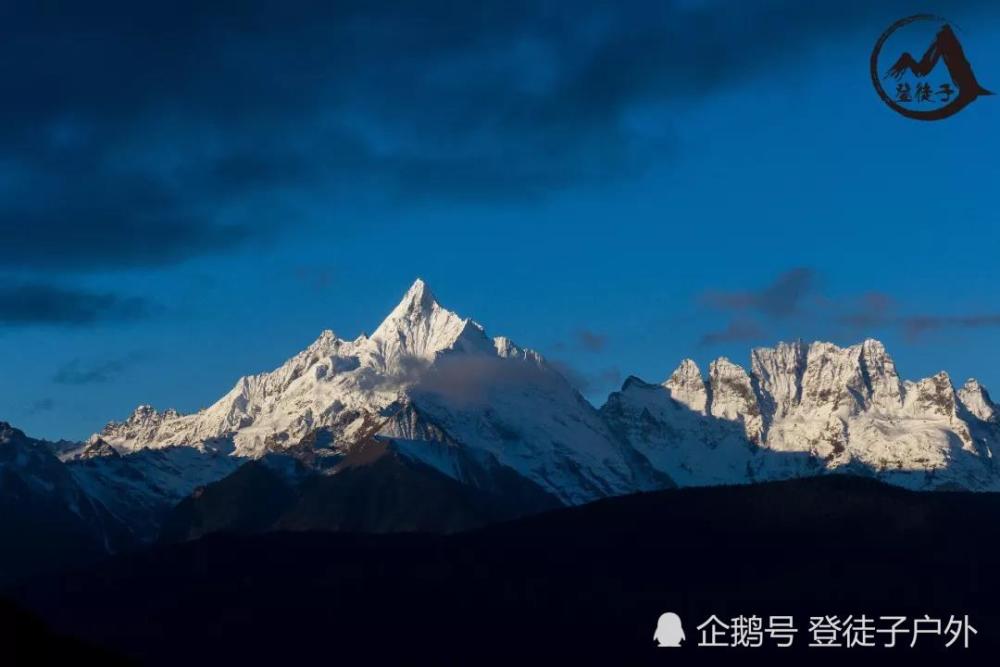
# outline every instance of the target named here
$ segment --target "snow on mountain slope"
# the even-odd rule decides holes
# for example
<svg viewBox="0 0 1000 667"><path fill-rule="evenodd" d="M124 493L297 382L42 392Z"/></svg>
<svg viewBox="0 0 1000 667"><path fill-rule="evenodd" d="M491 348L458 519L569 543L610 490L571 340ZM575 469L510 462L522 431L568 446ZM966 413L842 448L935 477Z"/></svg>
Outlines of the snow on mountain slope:
<svg viewBox="0 0 1000 667"><path fill-rule="evenodd" d="M315 342L272 372L242 377L225 396L208 408L194 414L160 413L148 406L141 406L124 422L109 424L99 435L120 452L180 445L231 452L255 458L270 450L293 444L315 428L337 425L346 438L362 427L365 416L379 413L397 400L402 386L418 365L434 354L431 344L443 349L454 343L463 328L425 294L426 288L419 280L372 338L361 336L353 341L339 340L332 331L324 331ZM428 319L407 330L407 319L424 312ZM440 325L438 330L430 331L430 323ZM345 423L344 416L356 416Z"/></svg>
<svg viewBox="0 0 1000 667"><path fill-rule="evenodd" d="M433 361L441 351L454 351L488 353L492 351L493 345L486 337L481 326L469 319L464 319L440 306L424 282L418 278L403 299L375 331L370 340L374 353L371 359L382 370L390 374L397 374L415 360Z"/></svg>
<svg viewBox="0 0 1000 667"><path fill-rule="evenodd" d="M612 494L669 485L669 480L613 435L595 409L536 353L519 348L506 338L489 339L480 325L440 307L422 280L417 280L374 334L345 342L327 330L309 347L272 372L241 378L231 391L207 409L187 416L141 406L124 422L110 424L98 435L120 453L180 446L250 458L294 448L318 428L328 431L335 450L375 434L411 440L416 424L406 425L397 418L410 405L418 407L424 433L435 432L433 441L482 450L567 503L577 503ZM429 460L439 459L437 449L427 448ZM420 448L408 447L408 455L418 457Z"/></svg>
<svg viewBox="0 0 1000 667"><path fill-rule="evenodd" d="M109 424L99 436L121 455L148 450L192 452L255 459L272 452L294 453L329 473L355 444L377 437L399 440L399 451L435 467L452 458L447 447L477 452L529 479L564 502L574 504L609 495L678 484L735 483L813 474L829 470L861 472L914 488L1000 489L992 454L1000 443L998 414L986 391L972 380L957 393L944 373L918 382L903 381L882 344L872 339L844 349L828 343L793 343L752 350L750 371L724 358L712 362L705 378L693 361L686 361L660 386L632 378L597 412L539 354L519 347L504 337L490 339L480 325L443 308L419 279L372 335L346 341L326 330L315 342L272 372L244 377L213 406L189 416L141 405L125 422ZM212 463L199 483L226 468Z"/></svg>
<svg viewBox="0 0 1000 667"><path fill-rule="evenodd" d="M234 472L242 462L241 458L196 448L175 446L156 449L145 449L122 456L101 439L92 439L82 453L64 461L67 469L79 486L91 497L101 502L114 517L130 527L139 540L148 541L156 538L162 517L174 506L197 489Z"/></svg>
<svg viewBox="0 0 1000 667"><path fill-rule="evenodd" d="M717 419L707 412L708 400L707 388L696 365L689 360L683 363L663 385L650 384L633 377L627 379L621 391L611 395L601 411L611 428L649 460L653 467L668 474L679 486L741 483L749 480L747 471L755 453L738 421Z"/></svg>
<svg viewBox="0 0 1000 667"><path fill-rule="evenodd" d="M892 483L919 489L961 488L979 490L1000 490L1000 475L992 455L1000 445L1000 429L996 422L996 409L986 392L972 379L957 393L945 372L918 382L903 382L882 343L871 339L845 349L825 342L784 344L753 350L751 374L723 358L712 363L707 383L692 361L685 361L662 386L630 381L601 410L631 444L656 466L682 484L751 481L812 474L826 469L873 474Z"/></svg>
<svg viewBox="0 0 1000 667"><path fill-rule="evenodd" d="M539 358L514 352L510 355L445 356L438 360L409 391L411 399L425 417L458 443L469 444L494 456L500 463L516 470L566 502L574 504L606 496L669 486L672 482L664 475L658 475L648 462L615 436L596 410L560 375Z"/></svg>

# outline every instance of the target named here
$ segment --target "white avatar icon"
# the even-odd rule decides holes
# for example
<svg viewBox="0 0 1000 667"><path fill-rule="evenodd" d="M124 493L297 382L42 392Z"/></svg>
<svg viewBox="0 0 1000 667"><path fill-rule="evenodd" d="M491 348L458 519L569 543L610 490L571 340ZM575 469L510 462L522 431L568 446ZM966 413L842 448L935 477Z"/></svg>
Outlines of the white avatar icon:
<svg viewBox="0 0 1000 667"><path fill-rule="evenodd" d="M686 640L682 625L681 620L677 614L670 612L665 612L659 618L654 636L654 639L660 647L680 647L682 641Z"/></svg>

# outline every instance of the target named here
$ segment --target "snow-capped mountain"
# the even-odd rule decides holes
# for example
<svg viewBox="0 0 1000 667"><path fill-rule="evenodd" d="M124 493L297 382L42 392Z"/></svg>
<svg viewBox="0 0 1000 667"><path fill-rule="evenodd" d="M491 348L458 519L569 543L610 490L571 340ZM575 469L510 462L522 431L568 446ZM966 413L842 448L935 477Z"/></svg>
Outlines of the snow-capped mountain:
<svg viewBox="0 0 1000 667"><path fill-rule="evenodd" d="M609 495L670 485L669 478L654 471L645 459L612 434L598 412L536 352L520 348L504 337L489 338L481 325L441 307L422 280L417 280L373 334L347 341L326 330L312 345L272 372L241 378L230 392L206 410L187 416L140 406L125 422L109 424L98 436L121 454L180 446L256 459L267 453L298 451L303 440L318 430L325 432L321 454L330 459L347 453L353 445L375 435L393 440L400 453L459 478L462 471L453 464L455 447L517 472L564 502L574 504Z"/></svg>
<svg viewBox="0 0 1000 667"><path fill-rule="evenodd" d="M330 330L324 331L315 342L274 371L240 378L232 389L212 406L195 414L181 415L171 410L160 413L150 406L139 406L125 422L111 423L98 435L121 453L180 445L230 452L240 456L254 457L292 445L315 428L335 426L340 436L348 439L367 430L370 421L396 402L420 369L432 363L439 353L449 350L485 354L494 349L478 325L438 306L423 282L417 280L400 303L370 338L363 335L352 341L341 340Z"/></svg>
<svg viewBox="0 0 1000 667"><path fill-rule="evenodd" d="M574 504L609 495L665 486L747 482L837 470L868 473L913 488L1000 489L992 452L998 445L998 413L984 388L972 379L957 392L945 373L917 382L903 381L883 345L873 339L844 349L824 342L787 344L752 350L750 371L724 358L712 362L706 379L692 360L685 360L661 386L631 378L597 412L541 356L502 337L490 339L479 324L443 308L420 279L372 335L345 341L327 330L309 347L272 372L241 378L230 392L209 408L190 416L141 406L124 422L110 424L98 435L120 454L179 446L253 459L270 452L300 451L303 440L320 430L326 445L311 448L333 460L372 435L392 440L401 453L461 480L454 452L470 452L518 472L564 502Z"/></svg>
<svg viewBox="0 0 1000 667"><path fill-rule="evenodd" d="M863 474L914 489L1000 490L1000 474L993 456L1000 446L1000 411L980 384L971 379L957 391L945 373L915 382L901 379L883 344L871 339L845 349L824 342L781 344L752 351L748 370L722 357L709 365L707 376L687 359L660 385L630 377L598 411L543 357L502 337L489 338L481 325L443 308L419 279L372 335L344 341L329 331L272 372L243 377L213 405L192 415L140 406L124 422L113 422L85 443L48 445L60 457L0 487L0 496L10 497L12 488L63 488L68 508L93 506L103 520L128 526L133 537L155 540L168 516L174 537L223 528L261 527L448 530L565 504L672 486L744 483L832 472ZM18 437L0 444L0 471L10 479L11 462L26 461ZM233 508L256 499L282 498L282 506ZM447 512L449 501L469 505L461 512Z"/></svg>
<svg viewBox="0 0 1000 667"><path fill-rule="evenodd" d="M900 380L893 361L879 341L871 340L844 349L824 342L784 344L752 351L750 373L724 358L711 363L707 381L692 360L684 361L663 385L651 385L632 379L601 410L624 438L680 484L737 483L836 471L875 475L884 481L916 489L1000 490L1000 473L993 456L1000 446L1000 430L996 407L980 384L972 379L957 392L945 372L917 382Z"/></svg>

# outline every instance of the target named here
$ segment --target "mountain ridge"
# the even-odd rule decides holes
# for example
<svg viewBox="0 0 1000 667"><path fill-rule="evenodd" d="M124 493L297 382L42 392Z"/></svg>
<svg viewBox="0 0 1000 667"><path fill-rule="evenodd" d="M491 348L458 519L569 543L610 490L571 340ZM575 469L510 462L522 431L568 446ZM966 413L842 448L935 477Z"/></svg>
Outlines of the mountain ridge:
<svg viewBox="0 0 1000 667"><path fill-rule="evenodd" d="M328 330L273 371L244 376L213 405L190 415L141 405L124 421L111 423L84 443L51 445L74 483L143 542L155 541L173 508L187 501L200 524L223 530L236 516L210 514L226 502L197 502L202 489L227 479L248 462L261 461L286 478L296 499L308 487L339 498L347 477L370 480L349 487L368 496L337 505L339 516L321 516L312 500L295 527L305 529L342 525L453 530L463 521L430 521L414 506L419 522L365 519L351 514L398 502L379 480L391 474L443 497L475 496L483 511L462 519L468 524L512 510L494 491L515 490L531 501L514 505L518 514L558 505L579 505L610 496L682 486L741 484L833 473L860 474L915 490L1000 490L1000 474L993 457L1000 444L1000 413L984 387L972 378L957 389L946 372L916 381L903 380L885 346L873 338L845 348L826 342L794 342L752 349L748 368L720 356L704 372L687 358L660 384L631 376L596 409L541 355L502 336L490 337L483 326L442 307L424 282L418 279L373 333L345 341ZM236 481L213 488L213 499L232 493L232 502L254 502ZM248 516L265 516L264 508L247 507ZM452 483L468 488L456 495Z"/></svg>
<svg viewBox="0 0 1000 667"><path fill-rule="evenodd" d="M845 348L824 341L783 343L751 350L749 370L723 356L711 362L706 376L694 361L686 358L663 383L642 385L661 388L643 393L631 378L596 411L542 356L501 336L490 338L483 326L442 307L424 281L418 278L372 335L345 341L326 329L310 346L273 371L244 377L214 405L190 416L141 406L124 422L112 423L96 436L121 453L183 445L250 459L297 448L319 430L331 446L313 451L334 458L371 435L410 442L411 455L434 466L434 456L411 443L436 442L487 453L570 504L630 491L669 486L681 477L689 484L751 482L834 470L863 471L910 488L1000 489L1000 477L993 465L993 451L1000 443L998 412L987 391L972 378L957 390L945 372L917 381L903 380L883 343L872 338ZM573 475L564 472L581 460L585 465ZM702 473L714 464L715 474Z"/></svg>

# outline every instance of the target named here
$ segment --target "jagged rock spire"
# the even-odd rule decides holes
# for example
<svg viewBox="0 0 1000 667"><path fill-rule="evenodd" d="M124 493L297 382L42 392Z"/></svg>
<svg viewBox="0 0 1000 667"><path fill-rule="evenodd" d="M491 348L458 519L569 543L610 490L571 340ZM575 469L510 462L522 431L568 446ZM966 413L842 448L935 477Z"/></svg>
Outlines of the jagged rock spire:
<svg viewBox="0 0 1000 667"><path fill-rule="evenodd" d="M986 422L993 422L1000 421L1000 413L985 388L975 378L969 378L958 392L959 399L968 411L978 418Z"/></svg>
<svg viewBox="0 0 1000 667"><path fill-rule="evenodd" d="M684 359L664 384L669 391L673 399L699 413L705 413L708 402L708 388L697 364L692 359Z"/></svg>

